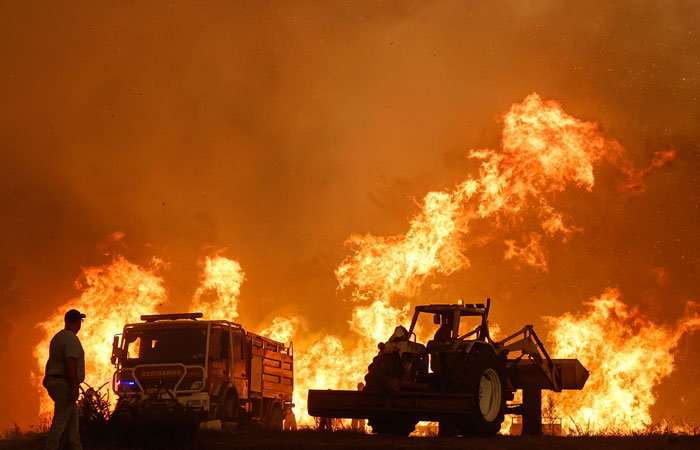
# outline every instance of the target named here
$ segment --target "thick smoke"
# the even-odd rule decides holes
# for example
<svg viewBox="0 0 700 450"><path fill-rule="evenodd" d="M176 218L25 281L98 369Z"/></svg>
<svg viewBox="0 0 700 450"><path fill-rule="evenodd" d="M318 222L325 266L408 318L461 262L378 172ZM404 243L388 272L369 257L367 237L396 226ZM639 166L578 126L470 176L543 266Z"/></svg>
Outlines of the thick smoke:
<svg viewBox="0 0 700 450"><path fill-rule="evenodd" d="M353 2L176 4L1 4L0 9L0 99L0 236L2 312L7 314L0 366L13 368L0 373L0 403L17 406L0 411L0 429L32 423L39 400L30 396L31 349L39 338L33 326L77 294L73 285L82 268L110 262L94 244L116 229L127 233L128 260L145 265L154 254L171 264L163 272L173 311L185 308L200 282L198 262L212 247L226 247L246 271L238 318L252 330L278 315L303 315L310 333L345 331L354 304L342 300L333 271L347 255L342 243L353 233L392 236L406 232L406 221L420 210L415 203L430 191L450 189L478 165L463 156L475 146L498 148L501 126L493 119L531 92L558 99L572 116L599 122L603 132L623 144L636 167L650 167L672 148L676 159L648 176L638 172L646 191L618 188L628 177L603 166L591 193L567 192L552 207L576 213L576 231L565 245L548 245L547 272L503 262L503 249L492 247L494 229L472 229L469 277L436 275L412 302L494 298L493 318L507 331L522 326L524 318L541 326L538 315L559 315L613 284L661 323L673 323L700 291L699 261L700 185L700 77L699 5L695 2L584 2L511 2L494 5L453 2ZM687 388L682 404L673 403L674 375L661 388L655 414L689 414L700 400L700 388ZM697 352L676 360L680 374L696 375ZM514 242L516 252L523 244L514 236L497 236Z"/></svg>

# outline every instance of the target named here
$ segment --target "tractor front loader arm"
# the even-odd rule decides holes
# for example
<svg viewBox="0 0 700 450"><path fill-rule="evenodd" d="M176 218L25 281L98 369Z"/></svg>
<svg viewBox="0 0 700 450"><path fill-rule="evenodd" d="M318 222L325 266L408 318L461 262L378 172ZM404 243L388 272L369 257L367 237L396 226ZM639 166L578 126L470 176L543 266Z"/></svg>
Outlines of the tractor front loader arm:
<svg viewBox="0 0 700 450"><path fill-rule="evenodd" d="M561 392L561 375L549 355L544 346L537 336L532 325L527 325L515 333L498 342L497 346L499 354L506 352L513 352L520 351L521 355L512 361L512 365L516 366L525 354L539 368L551 384L551 389L557 392ZM521 336L520 340L514 340Z"/></svg>

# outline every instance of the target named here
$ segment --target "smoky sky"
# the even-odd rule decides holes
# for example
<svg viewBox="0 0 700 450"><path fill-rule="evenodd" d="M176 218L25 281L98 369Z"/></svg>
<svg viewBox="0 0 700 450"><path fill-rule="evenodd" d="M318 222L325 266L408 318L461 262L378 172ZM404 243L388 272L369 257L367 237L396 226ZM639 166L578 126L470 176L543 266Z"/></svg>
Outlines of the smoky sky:
<svg viewBox="0 0 700 450"><path fill-rule="evenodd" d="M33 423L38 401L30 393L31 350L39 338L33 326L78 292L74 284L82 266L108 263L113 251L143 265L156 255L168 264L162 272L174 311L185 308L197 285L201 258L217 249L240 263L247 276L240 296L240 321L255 330L280 313L304 316L306 332L345 334L353 305L347 292L338 291L333 271L348 253L343 241L352 233L402 234L426 192L451 188L475 169L465 155L471 148L499 148L501 114L532 92L561 101L565 110L580 119L596 121L607 138L619 140L637 167L648 167L654 151L676 149L678 158L647 177L644 192L622 192L620 174L610 167L600 168L593 192L571 189L557 199L559 205L584 232L549 246L548 272L504 262L502 247L485 245L469 249L470 267L448 277L433 280L441 289L425 288L413 302L450 301L456 298L494 298L493 319L509 332L529 322L543 328L540 316L580 310L582 302L609 286L620 287L624 300L666 324L681 316L687 300L699 301L700 218L700 5L696 2L474 2L451 1L223 2L4 2L0 8L0 218L1 366L0 403L18 405L0 412L0 427ZM658 414L696 415L700 407L698 336L689 336L680 345L677 371L659 388ZM126 234L119 248L101 246L104 237L118 230Z"/></svg>

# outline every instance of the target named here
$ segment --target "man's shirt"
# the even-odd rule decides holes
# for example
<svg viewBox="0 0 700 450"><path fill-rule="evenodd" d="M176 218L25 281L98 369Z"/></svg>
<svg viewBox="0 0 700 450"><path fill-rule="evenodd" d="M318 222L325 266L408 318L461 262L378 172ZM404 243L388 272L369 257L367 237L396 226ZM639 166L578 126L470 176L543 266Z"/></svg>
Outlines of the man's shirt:
<svg viewBox="0 0 700 450"><path fill-rule="evenodd" d="M68 377L66 366L66 358L76 358L77 362L76 372L79 384L84 381L85 374L84 351L79 339L76 334L67 329L63 329L56 334L52 339L50 343L49 354L49 358L46 364L46 375L59 375L64 377Z"/></svg>

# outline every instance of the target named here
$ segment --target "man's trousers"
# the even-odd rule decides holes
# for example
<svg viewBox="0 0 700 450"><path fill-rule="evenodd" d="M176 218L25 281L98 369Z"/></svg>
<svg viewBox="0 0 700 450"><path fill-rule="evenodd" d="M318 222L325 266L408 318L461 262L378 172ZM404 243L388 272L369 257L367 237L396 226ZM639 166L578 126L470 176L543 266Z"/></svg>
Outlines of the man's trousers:
<svg viewBox="0 0 700 450"><path fill-rule="evenodd" d="M46 377L43 383L55 405L53 420L47 437L46 450L58 450L61 440L61 438L65 432L67 440L73 450L82 450L82 446L80 441L78 424L79 418L77 403L70 398L72 393L70 383L68 380L61 378L56 378Z"/></svg>

